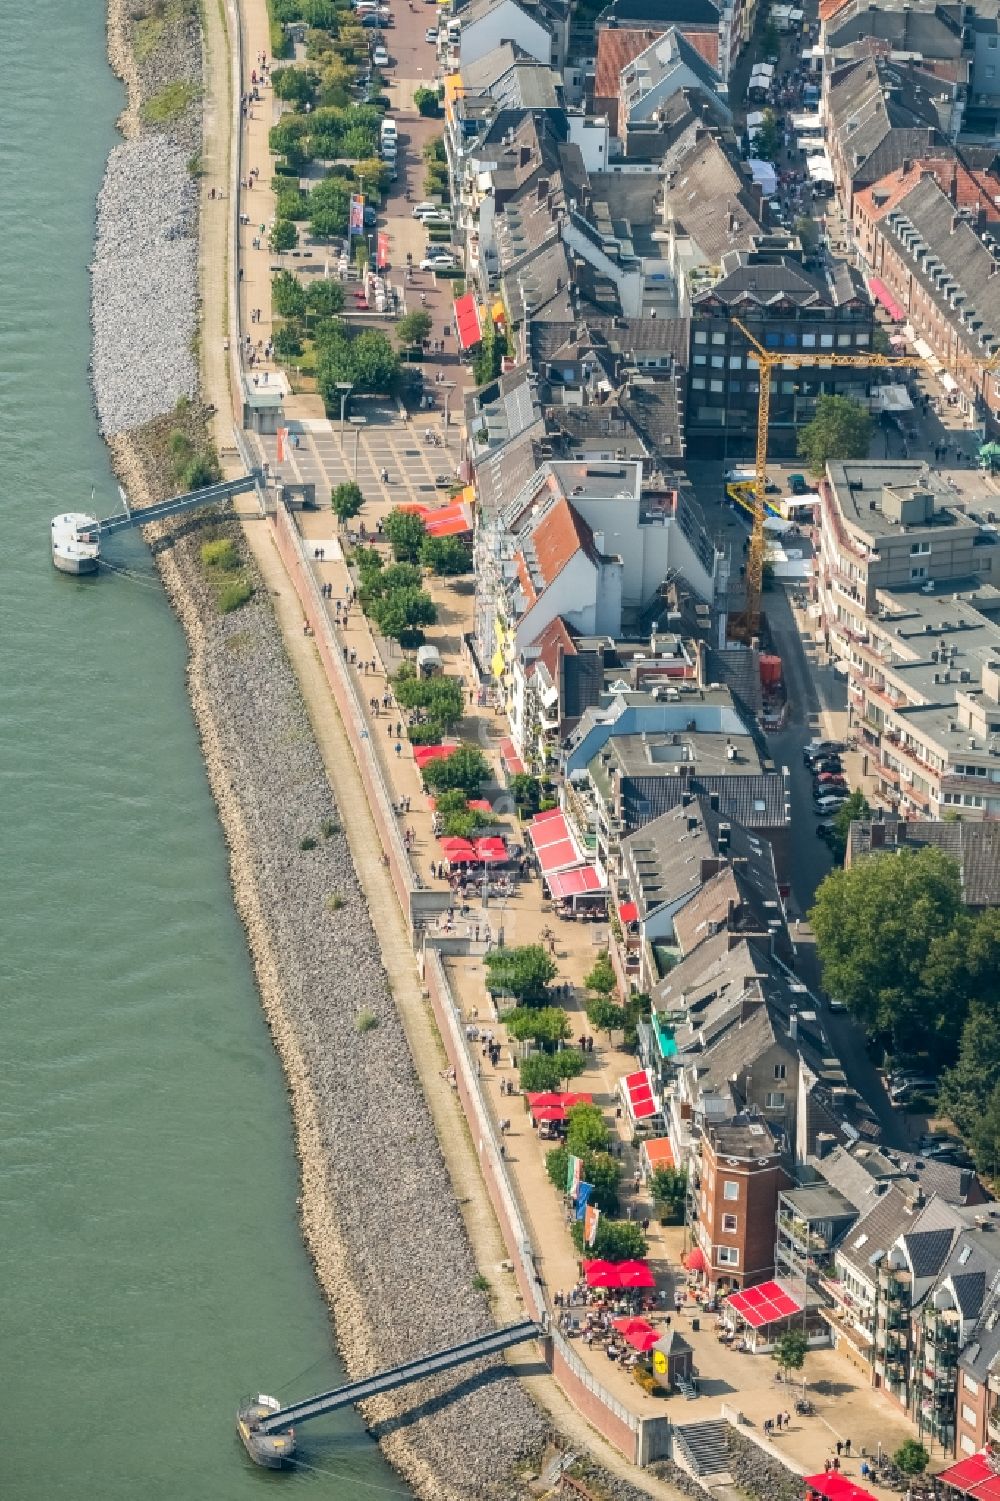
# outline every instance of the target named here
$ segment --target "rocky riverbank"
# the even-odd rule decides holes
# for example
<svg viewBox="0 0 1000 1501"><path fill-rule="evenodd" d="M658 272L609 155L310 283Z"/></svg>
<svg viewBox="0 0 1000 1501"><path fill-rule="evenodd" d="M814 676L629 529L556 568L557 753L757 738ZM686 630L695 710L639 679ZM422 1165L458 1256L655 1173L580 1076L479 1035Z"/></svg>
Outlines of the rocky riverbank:
<svg viewBox="0 0 1000 1501"><path fill-rule="evenodd" d="M486 1330L493 1324L486 1292L476 1286L477 1269L380 956L378 944L330 787L269 601L259 586L248 606L221 616L198 555L204 532L157 538L157 563L190 645L189 685L208 770L230 849L234 891L256 966L263 1003L288 1080L302 1168L302 1224L331 1308L344 1361L354 1377ZM191 373L176 338L153 360L164 296L173 298L170 323L183 325L194 296L194 219L179 171L184 145L143 131L143 81L127 54L129 19L119 10L111 25L119 69L130 83L129 140L113 154L102 197L95 275L95 398L119 476L136 504L148 503L171 490L170 433L178 395L191 395ZM524 1493L517 1469L544 1445L545 1426L519 1383L501 1361L485 1371L468 1370L374 1401L365 1415L393 1464L426 1496L514 1498ZM130 310L118 248L133 232L120 219L130 200L143 204L130 246L140 278L165 251L166 268L155 297ZM237 526L228 522L225 533L243 546ZM198 425L200 412L193 406L184 419Z"/></svg>

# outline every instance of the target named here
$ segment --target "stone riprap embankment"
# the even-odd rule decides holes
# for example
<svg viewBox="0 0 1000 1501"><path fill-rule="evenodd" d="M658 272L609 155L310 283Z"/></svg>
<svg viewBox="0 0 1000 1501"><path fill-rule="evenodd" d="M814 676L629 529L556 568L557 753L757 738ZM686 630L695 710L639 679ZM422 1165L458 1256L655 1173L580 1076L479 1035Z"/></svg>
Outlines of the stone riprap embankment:
<svg viewBox="0 0 1000 1501"><path fill-rule="evenodd" d="M319 752L270 605L260 595L237 613L219 617L196 557L200 538L192 535L160 558L194 647L192 684L207 760L232 850L234 889L254 952L270 1023L286 1070L295 1106L302 1171L304 1224L335 1319L338 1341L352 1377L494 1328L486 1294L473 1286L477 1268L379 953L379 946ZM524 1494L513 1468L543 1443L544 1424L516 1378L500 1363L473 1385L474 1366L371 1403L365 1414L392 1462L427 1496L514 1498Z"/></svg>
<svg viewBox="0 0 1000 1501"><path fill-rule="evenodd" d="M97 234L92 275L92 383L100 430L107 437L142 425L170 410L181 397L193 398L198 391L197 344L197 193L183 149L157 133L126 141L111 152L98 203Z"/></svg>

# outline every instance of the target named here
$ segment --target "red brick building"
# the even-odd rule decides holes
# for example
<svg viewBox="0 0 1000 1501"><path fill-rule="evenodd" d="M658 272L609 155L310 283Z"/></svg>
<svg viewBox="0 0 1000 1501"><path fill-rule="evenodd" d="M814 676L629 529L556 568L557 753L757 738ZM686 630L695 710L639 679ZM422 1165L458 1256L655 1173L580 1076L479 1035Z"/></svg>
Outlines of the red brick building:
<svg viewBox="0 0 1000 1501"><path fill-rule="evenodd" d="M702 1138L700 1178L697 1190L697 1242L704 1258L705 1275L711 1287L738 1288L754 1285L773 1277L778 1195L792 1183L783 1165L778 1139L764 1120L746 1116L718 1126L707 1125Z"/></svg>

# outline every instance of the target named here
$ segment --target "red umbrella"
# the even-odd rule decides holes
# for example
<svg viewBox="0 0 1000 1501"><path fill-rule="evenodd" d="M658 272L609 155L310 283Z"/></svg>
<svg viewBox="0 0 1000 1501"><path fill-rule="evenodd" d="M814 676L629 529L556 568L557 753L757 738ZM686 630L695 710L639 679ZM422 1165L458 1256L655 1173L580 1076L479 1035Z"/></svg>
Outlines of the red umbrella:
<svg viewBox="0 0 1000 1501"><path fill-rule="evenodd" d="M642 1289L654 1288L655 1284L655 1279L648 1266L644 1261L636 1260L618 1262L617 1269L620 1280L618 1285L623 1288Z"/></svg>
<svg viewBox="0 0 1000 1501"><path fill-rule="evenodd" d="M451 864L472 863L478 863L479 858L474 849L466 849L448 850L448 857Z"/></svg>
<svg viewBox="0 0 1000 1501"><path fill-rule="evenodd" d="M597 1259L585 1264L585 1279L588 1286L598 1288L619 1288L621 1284L617 1265L607 1261Z"/></svg>
<svg viewBox="0 0 1000 1501"><path fill-rule="evenodd" d="M566 1111L558 1106L549 1105L549 1106L532 1107L532 1115L537 1122L561 1122L567 1119Z"/></svg>
<svg viewBox="0 0 1000 1501"><path fill-rule="evenodd" d="M509 857L503 839L494 836L481 838L476 841L475 846L478 859L484 863L505 863Z"/></svg>
<svg viewBox="0 0 1000 1501"><path fill-rule="evenodd" d="M443 851L449 854L456 852L467 854L474 854L474 847L470 841L457 837L450 837L439 840L439 842Z"/></svg>
<svg viewBox="0 0 1000 1501"><path fill-rule="evenodd" d="M661 1332L648 1325L644 1331L635 1330L625 1336L631 1345L642 1353L646 1353L661 1341Z"/></svg>

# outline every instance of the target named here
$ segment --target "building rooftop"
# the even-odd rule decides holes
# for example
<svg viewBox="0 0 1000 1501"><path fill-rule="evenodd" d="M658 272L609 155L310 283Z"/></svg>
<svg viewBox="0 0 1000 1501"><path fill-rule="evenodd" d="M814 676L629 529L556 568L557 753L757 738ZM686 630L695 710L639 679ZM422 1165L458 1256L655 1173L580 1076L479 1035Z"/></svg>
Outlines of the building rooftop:
<svg viewBox="0 0 1000 1501"><path fill-rule="evenodd" d="M845 521L870 537L877 547L878 539L937 528L967 528L973 533L979 529L969 519L953 508L954 494L942 477L921 461L889 461L830 462L827 467L827 480Z"/></svg>
<svg viewBox="0 0 1000 1501"><path fill-rule="evenodd" d="M969 907L976 908L1000 906L1000 824L989 822L919 820L907 821L886 814L882 819L852 822L849 836L849 862L880 851L913 848L936 847L956 860L960 868L963 899Z"/></svg>
<svg viewBox="0 0 1000 1501"><path fill-rule="evenodd" d="M817 1183L799 1188L783 1191L781 1197L782 1203L789 1205L796 1215L807 1221L813 1221L855 1218L857 1213L856 1207L831 1184Z"/></svg>
<svg viewBox="0 0 1000 1501"><path fill-rule="evenodd" d="M745 1160L770 1159L781 1155L779 1141L766 1121L752 1116L744 1116L723 1124L708 1126L706 1134L716 1157L726 1156Z"/></svg>

